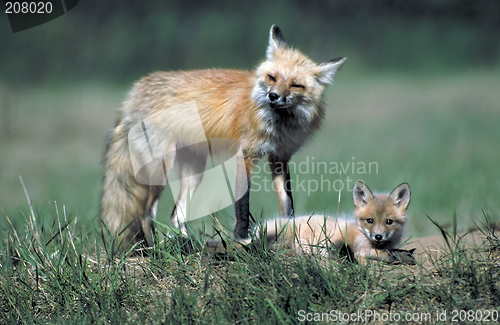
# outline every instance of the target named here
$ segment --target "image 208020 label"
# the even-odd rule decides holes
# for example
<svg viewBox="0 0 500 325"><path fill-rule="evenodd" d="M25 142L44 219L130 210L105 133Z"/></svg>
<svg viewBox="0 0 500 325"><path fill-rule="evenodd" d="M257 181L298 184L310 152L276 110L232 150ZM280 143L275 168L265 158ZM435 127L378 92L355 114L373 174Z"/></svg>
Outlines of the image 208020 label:
<svg viewBox="0 0 500 325"><path fill-rule="evenodd" d="M51 2L12 2L5 2L5 13L10 14L17 14L21 13L28 14L26 13L49 14L53 12L53 6Z"/></svg>
<svg viewBox="0 0 500 325"><path fill-rule="evenodd" d="M55 0L35 1L31 0L23 1L6 1L4 0L5 12L8 16L12 31L14 33L38 26L48 22L63 15L70 10L75 7L79 0Z"/></svg>

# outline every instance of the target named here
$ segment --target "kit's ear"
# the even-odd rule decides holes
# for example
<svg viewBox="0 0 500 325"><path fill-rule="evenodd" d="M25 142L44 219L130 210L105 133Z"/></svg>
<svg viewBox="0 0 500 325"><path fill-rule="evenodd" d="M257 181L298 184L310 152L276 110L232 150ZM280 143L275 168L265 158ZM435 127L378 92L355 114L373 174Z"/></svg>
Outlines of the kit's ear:
<svg viewBox="0 0 500 325"><path fill-rule="evenodd" d="M410 200L410 189L408 184L407 183L403 183L400 185L395 189L394 189L390 195L391 200L392 199L394 206L395 206L400 209L406 210L409 204Z"/></svg>
<svg viewBox="0 0 500 325"><path fill-rule="evenodd" d="M366 184L359 180L357 180L353 188L353 195L352 193L354 205L357 207L362 207L366 206L369 202L373 200L373 195L371 191L366 185Z"/></svg>

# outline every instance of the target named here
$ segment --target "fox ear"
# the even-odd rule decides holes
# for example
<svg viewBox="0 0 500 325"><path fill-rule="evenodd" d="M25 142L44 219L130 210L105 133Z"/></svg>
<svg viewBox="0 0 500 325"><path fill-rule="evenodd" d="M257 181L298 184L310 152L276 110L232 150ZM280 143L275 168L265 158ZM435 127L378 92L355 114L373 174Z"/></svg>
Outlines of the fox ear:
<svg viewBox="0 0 500 325"><path fill-rule="evenodd" d="M373 201L373 195L371 191L366 185L366 184L361 181L357 180L353 188L353 201L355 206L358 207L363 207L367 205L372 199Z"/></svg>
<svg viewBox="0 0 500 325"><path fill-rule="evenodd" d="M404 183L400 185L395 189L394 189L390 195L391 200L392 199L394 206L401 209L406 210L409 204L410 200L410 189L408 183Z"/></svg>
<svg viewBox="0 0 500 325"><path fill-rule="evenodd" d="M321 83L327 85L331 84L335 75L347 59L346 57L339 57L341 58L333 59L333 60L322 63L319 66L320 70L316 75L317 80Z"/></svg>
<svg viewBox="0 0 500 325"><path fill-rule="evenodd" d="M267 60L272 61L274 58L274 52L279 48L287 48L288 46L280 28L276 25L272 25L270 32L269 44L266 53Z"/></svg>

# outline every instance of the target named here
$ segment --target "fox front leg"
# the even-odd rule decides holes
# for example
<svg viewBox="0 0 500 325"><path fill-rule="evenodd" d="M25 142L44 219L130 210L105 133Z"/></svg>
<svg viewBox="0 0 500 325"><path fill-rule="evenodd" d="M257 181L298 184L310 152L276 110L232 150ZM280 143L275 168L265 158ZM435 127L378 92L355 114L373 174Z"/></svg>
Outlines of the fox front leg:
<svg viewBox="0 0 500 325"><path fill-rule="evenodd" d="M251 181L250 177L247 180L248 185L248 189L239 200L235 201L234 206L235 204L235 212L236 222L234 232L235 239L248 239L249 217L250 212L249 209L250 185Z"/></svg>
<svg viewBox="0 0 500 325"><path fill-rule="evenodd" d="M289 169L288 160L282 159L274 159L270 157L269 159L272 175L274 187L276 191L280 213L283 217L294 217L293 201L292 197L291 188L290 176Z"/></svg>
<svg viewBox="0 0 500 325"><path fill-rule="evenodd" d="M416 263L413 253L415 249L408 250L392 249L388 250L384 249L378 249L373 248L369 249L365 249L360 251L355 254L357 260L364 263L368 260L376 260L385 262L389 263L393 263L397 262L410 265L415 265Z"/></svg>
<svg viewBox="0 0 500 325"><path fill-rule="evenodd" d="M250 213L249 206L251 180L254 166L258 163L258 158L246 157L244 158L244 164L237 164L237 173L235 195L236 196L234 204L236 222L234 232L235 239L248 239L248 234Z"/></svg>

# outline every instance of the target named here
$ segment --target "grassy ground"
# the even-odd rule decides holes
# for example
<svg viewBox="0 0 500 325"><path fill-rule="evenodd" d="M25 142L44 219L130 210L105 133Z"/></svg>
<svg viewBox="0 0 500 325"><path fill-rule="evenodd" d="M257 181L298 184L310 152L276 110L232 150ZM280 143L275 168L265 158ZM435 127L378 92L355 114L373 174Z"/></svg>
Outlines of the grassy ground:
<svg viewBox="0 0 500 325"><path fill-rule="evenodd" d="M113 244L101 239L98 231L86 228L76 219L72 219L59 207L54 206L52 215L39 215L31 212L27 216L28 233L21 238L13 228L7 231L8 239L0 244L0 319L1 323L122 324L173 324L186 323L209 324L291 324L299 322L330 321L384 323L397 321L419 323L446 323L454 320L461 323L483 321L497 321L500 302L500 240L491 228L480 226L489 241L479 247L466 249L455 236L446 235L451 248L438 258L431 258L431 266L419 264L415 266L391 265L381 263L357 264L346 261L329 261L319 256L293 256L282 250L272 250L264 244L255 246L249 250L238 250L230 254L209 255L191 252L190 245L173 238L162 241L150 251L150 257L132 256L111 253ZM49 225L41 226L44 221L50 220Z"/></svg>
<svg viewBox="0 0 500 325"><path fill-rule="evenodd" d="M83 85L79 87L36 88L5 92L8 105L2 105L2 138L0 143L0 206L2 211L0 239L1 322L55 322L66 323L105 322L174 323L191 319L201 323L297 322L300 310L315 312L374 310L381 312L435 312L458 310L486 310L499 307L498 239L476 251L455 249L435 263L435 273L430 273L422 268L408 272L400 266L329 263L318 258L302 257L295 258L263 248L248 252L239 252L230 260L214 261L212 257L198 254L181 254L178 242L167 241L157 247L150 258L125 258L109 254L109 244L102 241L96 221L100 181L100 159L104 136L113 124L117 109L127 90L100 85ZM466 230L485 215L498 221L500 178L497 168L500 158L500 112L498 108L500 79L498 71L471 71L442 75L359 74L350 72L347 67L338 73L337 83L327 94L327 120L314 139L292 158L297 170L292 177L298 183L292 184L297 214L352 211L348 180L363 179L373 190L390 191L402 182L408 182L412 190L407 236L420 236L441 233L425 215L449 230L456 220L458 230ZM254 181L251 201L253 216L266 218L274 215L278 209L271 190L264 190L264 179L271 177L263 170ZM166 224L173 202L166 198L160 203L159 222ZM222 212L222 223L231 228L231 208ZM23 178L33 204L30 211L19 176ZM210 217L194 221L193 226L202 223L208 231L212 226ZM311 170L318 162L328 164L328 170ZM358 168L373 162L371 171ZM341 201L337 190L342 184Z"/></svg>

